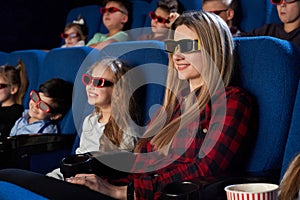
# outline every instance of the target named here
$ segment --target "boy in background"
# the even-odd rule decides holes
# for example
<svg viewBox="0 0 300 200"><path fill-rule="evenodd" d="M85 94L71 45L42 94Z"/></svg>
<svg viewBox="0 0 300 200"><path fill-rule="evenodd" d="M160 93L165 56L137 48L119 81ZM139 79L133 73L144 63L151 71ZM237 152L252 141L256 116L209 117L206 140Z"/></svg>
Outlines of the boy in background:
<svg viewBox="0 0 300 200"><path fill-rule="evenodd" d="M27 109L23 112L22 117L18 119L12 129L11 128L10 136L25 134L40 133L58 133L58 128L56 122L59 119L68 111L71 105L72 101L72 91L73 85L68 82L58 78L54 78L47 81L40 85L38 92L34 90L31 91L30 96L29 109Z"/></svg>

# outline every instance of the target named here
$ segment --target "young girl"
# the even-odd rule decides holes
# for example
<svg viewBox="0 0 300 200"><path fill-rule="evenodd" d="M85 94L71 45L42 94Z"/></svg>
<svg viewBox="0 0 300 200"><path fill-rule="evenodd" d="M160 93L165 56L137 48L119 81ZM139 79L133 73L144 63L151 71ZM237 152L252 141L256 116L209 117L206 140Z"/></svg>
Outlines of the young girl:
<svg viewBox="0 0 300 200"><path fill-rule="evenodd" d="M165 41L165 49L170 52L169 65L164 104L163 103L164 112L158 113L151 123L143 137L139 140L135 149L135 158L132 174L128 176L128 186L118 186L110 180L105 180L93 174L78 174L74 177L67 179L68 182L87 186L91 189L107 195L117 199L159 199L163 188L170 183L217 175L228 172L236 163L238 156L243 156L243 151L249 136L253 133L254 121L254 106L251 96L245 91L238 87L229 86L233 75L234 45L231 32L224 20L213 14L200 11L196 12L186 12L177 18L172 27L174 33L171 40Z"/></svg>
<svg viewBox="0 0 300 200"><path fill-rule="evenodd" d="M67 24L64 30L64 33L61 34L61 37L65 40L65 44L61 46L62 48L69 47L85 46L85 44L88 34L88 28L84 19L80 16L79 16L77 20L75 20L71 23Z"/></svg>
<svg viewBox="0 0 300 200"><path fill-rule="evenodd" d="M0 66L0 105L1 103L0 112L0 139L4 139L9 136L11 129L18 118L20 118L24 109L22 102L24 96L26 92L28 86L28 82L24 63L19 60L17 66L12 66L6 65Z"/></svg>
<svg viewBox="0 0 300 200"><path fill-rule="evenodd" d="M129 109L125 104L124 100L130 89L130 82L122 77L129 69L127 65L120 60L113 58L105 58L99 62L95 63L87 73L82 75L82 81L85 86L86 84L86 91L88 99L88 103L95 106L94 112L87 116L83 124L83 129L80 140L80 146L76 151L76 153L81 153L93 151L112 151L117 149L130 151L134 149L135 136L125 117L124 118L125 109L128 109L133 114L137 114L134 109L134 101L131 103ZM117 83L122 85L115 86Z"/></svg>
<svg viewBox="0 0 300 200"><path fill-rule="evenodd" d="M94 111L86 117L83 124L79 147L75 150L77 154L95 151L105 152L122 150L129 151L133 151L136 137L135 132L130 126L130 122L126 121L125 114L127 108L136 121L139 117L134 99L132 98L128 108L125 102L126 96L130 90L130 81L121 77L128 71L129 67L123 62L115 58L105 58L100 61L95 63L86 74L82 74L82 81L85 86L89 104L95 106ZM56 169L47 175L59 179L63 179L60 169Z"/></svg>

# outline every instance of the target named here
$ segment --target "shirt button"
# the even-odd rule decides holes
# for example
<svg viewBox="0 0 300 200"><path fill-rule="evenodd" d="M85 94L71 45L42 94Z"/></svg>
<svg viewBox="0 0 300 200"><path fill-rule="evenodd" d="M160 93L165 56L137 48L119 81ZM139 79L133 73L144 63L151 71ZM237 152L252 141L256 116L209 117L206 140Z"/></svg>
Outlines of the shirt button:
<svg viewBox="0 0 300 200"><path fill-rule="evenodd" d="M207 133L208 130L205 128L201 131L203 131L203 133Z"/></svg>

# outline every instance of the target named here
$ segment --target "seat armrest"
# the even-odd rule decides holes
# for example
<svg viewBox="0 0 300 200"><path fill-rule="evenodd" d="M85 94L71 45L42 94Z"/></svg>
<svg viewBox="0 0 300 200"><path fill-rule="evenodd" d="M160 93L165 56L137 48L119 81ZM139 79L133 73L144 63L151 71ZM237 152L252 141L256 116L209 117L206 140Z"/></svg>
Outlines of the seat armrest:
<svg viewBox="0 0 300 200"><path fill-rule="evenodd" d="M200 177L189 180L188 181L199 185L199 189L197 194L196 195L198 197L201 199L210 200L227 200L226 193L224 189L226 186L234 184L249 183L269 183L278 184L279 177L279 173L277 172L259 172L261 173L230 174L232 175L226 174L222 174L215 177Z"/></svg>
<svg viewBox="0 0 300 200"><path fill-rule="evenodd" d="M199 196L203 199L208 200L227 200L226 193L224 189L226 186L234 184L249 183L269 183L278 184L279 177L279 173L277 172L261 172L257 173L237 174L232 175L228 175L224 174L217 177L202 177L191 180L191 182L198 183L200 186L199 192Z"/></svg>
<svg viewBox="0 0 300 200"><path fill-rule="evenodd" d="M33 170L37 172L47 172L58 165L59 161L63 157L70 154L72 149L76 134L69 135L65 134L31 134L27 135L20 135L7 138L6 140L0 141L0 169L5 168L20 168L29 170Z"/></svg>
<svg viewBox="0 0 300 200"><path fill-rule="evenodd" d="M54 151L62 149L68 149L72 148L76 135L77 134L28 134L24 135L19 135L11 137L9 137L5 140L4 141L0 141L0 153L15 151L21 149L27 149L29 154L30 153L39 153L43 152Z"/></svg>

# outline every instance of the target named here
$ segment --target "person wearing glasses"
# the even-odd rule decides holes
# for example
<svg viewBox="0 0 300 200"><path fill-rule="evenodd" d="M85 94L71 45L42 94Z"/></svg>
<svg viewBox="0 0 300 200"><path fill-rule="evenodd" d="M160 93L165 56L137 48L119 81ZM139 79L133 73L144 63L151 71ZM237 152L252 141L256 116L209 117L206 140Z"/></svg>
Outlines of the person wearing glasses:
<svg viewBox="0 0 300 200"><path fill-rule="evenodd" d="M228 25L233 36L234 37L239 36L240 32L237 25L238 25L238 16L240 15L237 15L238 1L236 0L203 0L202 7L202 8L204 11L213 13L221 17L227 24Z"/></svg>
<svg viewBox="0 0 300 200"><path fill-rule="evenodd" d="M132 174L128 176L128 184L124 186L119 186L115 183L92 174L79 174L66 180L70 183L84 185L94 190L117 199L136 199L140 200L147 199L159 199L164 187L170 183L213 176L227 172L235 166L246 156L247 144L254 131L255 123L255 107L252 97L242 88L235 86L230 86L234 70L234 45L232 35L226 23L219 17L208 12L198 11L184 12L174 22L171 29L174 31L169 40L165 40L165 49L169 54L169 62L165 96L162 112L158 112L151 121L143 137L139 139L134 151L135 159L131 170Z"/></svg>
<svg viewBox="0 0 300 200"><path fill-rule="evenodd" d="M179 8L178 1L176 0L159 0L157 3L157 8L153 11L149 12L149 16L151 20L151 32L148 34L142 35L136 40L158 40L162 41L168 38L169 29L174 21L179 16L178 12L178 6Z"/></svg>
<svg viewBox="0 0 300 200"><path fill-rule="evenodd" d="M0 140L5 140L9 136L11 129L14 125L17 120L21 117L24 110L24 108L22 104L23 98L26 92L28 85L28 81L25 66L23 62L19 59L17 66L4 65L0 66Z"/></svg>
<svg viewBox="0 0 300 200"><path fill-rule="evenodd" d="M289 41L295 45L300 47L300 1L298 0L271 0L272 4L275 4L277 8L278 15L282 23L277 23L267 24L262 27L249 32L241 33L240 36L248 37L253 36L270 36Z"/></svg>
<svg viewBox="0 0 300 200"><path fill-rule="evenodd" d="M129 79L124 78L123 75L131 68L123 61L113 57L107 57L93 64L90 69L86 73L82 75L82 82L85 86L89 104L94 106L94 111L86 117L83 123L79 146L76 150L76 154L81 154L96 151L102 152L121 151L132 151L134 148L136 140L136 136L135 132L131 126L125 115L127 108L135 120L139 120L138 117L137 106L133 95L128 108L124 100L129 93L131 85ZM64 178L59 169L56 169L46 175L47 176L63 180ZM121 85L116 86L117 83L121 83Z"/></svg>
<svg viewBox="0 0 300 200"><path fill-rule="evenodd" d="M62 48L71 47L85 46L87 37L88 37L88 28L84 19L80 16L79 15L77 20L73 20L71 23L67 24L64 30L64 33L61 34L61 37L64 39L65 43L65 44L61 46Z"/></svg>
<svg viewBox="0 0 300 200"><path fill-rule="evenodd" d="M45 82L40 85L38 91L32 90L30 96L29 108L24 111L22 115L16 122L10 132L10 136L13 136L25 134L48 133L58 133L58 128L56 122L56 120L60 119L69 109L72 103L72 92L73 84L64 80L58 78L54 78Z"/></svg>
<svg viewBox="0 0 300 200"><path fill-rule="evenodd" d="M89 42L88 40L87 46L89 46L93 48L96 48L100 50L107 45L113 42L127 41L128 39L128 34L125 32L123 30L125 26L129 19L129 15L131 10L131 4L129 0L105 0L104 3L105 6L100 9L100 11L103 15L103 16L102 20L109 33L95 33L93 37Z"/></svg>

